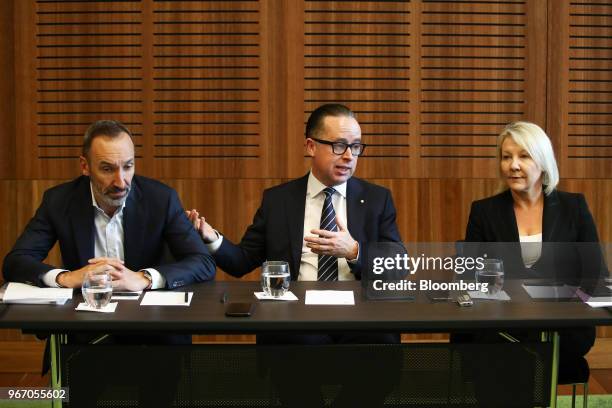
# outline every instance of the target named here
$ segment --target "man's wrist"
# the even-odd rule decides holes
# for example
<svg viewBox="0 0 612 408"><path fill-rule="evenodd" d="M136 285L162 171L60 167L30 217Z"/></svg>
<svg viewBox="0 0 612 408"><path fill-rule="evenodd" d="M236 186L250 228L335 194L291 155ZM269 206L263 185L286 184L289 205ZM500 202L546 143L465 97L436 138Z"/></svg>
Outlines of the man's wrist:
<svg viewBox="0 0 612 408"><path fill-rule="evenodd" d="M219 239L220 238L220 234L215 230L213 230L214 234L215 234L213 238L211 239L207 239L202 233L202 238L204 243L208 245L213 243Z"/></svg>
<svg viewBox="0 0 612 408"><path fill-rule="evenodd" d="M66 281L68 271L60 271L56 276L55 280L57 285L61 288L65 288L69 287L67 282Z"/></svg>
<svg viewBox="0 0 612 408"><path fill-rule="evenodd" d="M352 253L351 253L349 257L347 257L347 261L353 263L357 261L359 256L359 243L356 241L355 240L354 249Z"/></svg>
<svg viewBox="0 0 612 408"><path fill-rule="evenodd" d="M213 254L218 250L221 245L223 240L223 236L216 230L214 230L217 237L215 240L210 243L205 243L206 246L210 253Z"/></svg>
<svg viewBox="0 0 612 408"><path fill-rule="evenodd" d="M141 271L143 276L148 282L144 290L148 290L152 288L153 280L152 276L151 275L148 271L144 270Z"/></svg>

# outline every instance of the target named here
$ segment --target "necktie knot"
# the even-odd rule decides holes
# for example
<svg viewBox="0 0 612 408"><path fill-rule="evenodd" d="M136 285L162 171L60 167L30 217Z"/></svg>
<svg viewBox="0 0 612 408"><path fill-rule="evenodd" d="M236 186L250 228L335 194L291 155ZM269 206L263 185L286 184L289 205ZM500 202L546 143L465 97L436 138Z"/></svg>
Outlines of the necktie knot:
<svg viewBox="0 0 612 408"><path fill-rule="evenodd" d="M325 193L326 197L327 198L331 197L337 191L332 187L327 187L322 191Z"/></svg>

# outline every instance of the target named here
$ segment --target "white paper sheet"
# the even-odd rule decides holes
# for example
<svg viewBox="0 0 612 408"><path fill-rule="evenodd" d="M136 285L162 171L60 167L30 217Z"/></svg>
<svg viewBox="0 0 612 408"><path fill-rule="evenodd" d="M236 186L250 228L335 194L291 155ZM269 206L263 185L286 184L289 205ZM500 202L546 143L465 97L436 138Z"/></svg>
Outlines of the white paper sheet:
<svg viewBox="0 0 612 408"><path fill-rule="evenodd" d="M9 282L3 296L3 302L8 303L35 304L46 304L51 303L64 304L67 300L72 299L73 290L70 288L42 288L21 283Z"/></svg>
<svg viewBox="0 0 612 408"><path fill-rule="evenodd" d="M97 312L104 313L114 313L116 309L118 303L116 302L112 302L108 304L103 308L101 308L97 309L88 305L87 303L83 302L78 305L74 310L81 311Z"/></svg>
<svg viewBox="0 0 612 408"><path fill-rule="evenodd" d="M268 295L265 294L265 292L254 292L254 294L258 300L268 300L293 301L298 300L297 296L290 291L287 291L283 296L279 297L275 297Z"/></svg>
<svg viewBox="0 0 612 408"><path fill-rule="evenodd" d="M484 293L481 291L468 291L469 295L474 299L492 300L507 301L511 300L510 296L504 291L503 290L493 295L489 295L488 293Z"/></svg>
<svg viewBox="0 0 612 408"><path fill-rule="evenodd" d="M193 292L188 292L188 300L189 301L185 302L185 292L159 291L150 291L146 292L140 304L142 306L189 306L191 302L193 296Z"/></svg>
<svg viewBox="0 0 612 408"><path fill-rule="evenodd" d="M305 296L305 304L310 305L355 305L353 291L318 290L307 290Z"/></svg>
<svg viewBox="0 0 612 408"><path fill-rule="evenodd" d="M612 299L608 298L604 298L608 300L607 301L603 301L591 300L584 303L588 304L590 306L595 308L600 307L608 307L612 306ZM594 299L598 299L596 298L591 298Z"/></svg>

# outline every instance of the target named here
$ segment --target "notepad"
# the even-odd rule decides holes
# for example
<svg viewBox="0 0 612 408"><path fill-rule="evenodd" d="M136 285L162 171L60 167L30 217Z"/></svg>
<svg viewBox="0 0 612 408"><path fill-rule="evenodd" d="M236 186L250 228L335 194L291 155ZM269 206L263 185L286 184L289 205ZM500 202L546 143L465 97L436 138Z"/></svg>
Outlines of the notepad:
<svg viewBox="0 0 612 408"><path fill-rule="evenodd" d="M320 290L307 290L305 296L305 304L310 305L355 305L353 291Z"/></svg>
<svg viewBox="0 0 612 408"><path fill-rule="evenodd" d="M73 289L69 288L43 288L16 282L10 282L7 286L2 299L4 303L35 304L63 304L67 302L67 300L72 299Z"/></svg>
<svg viewBox="0 0 612 408"><path fill-rule="evenodd" d="M146 292L140 304L142 306L189 306L191 302L193 296L193 292L188 292L188 298L185 302L185 292L161 291L149 291L151 292Z"/></svg>

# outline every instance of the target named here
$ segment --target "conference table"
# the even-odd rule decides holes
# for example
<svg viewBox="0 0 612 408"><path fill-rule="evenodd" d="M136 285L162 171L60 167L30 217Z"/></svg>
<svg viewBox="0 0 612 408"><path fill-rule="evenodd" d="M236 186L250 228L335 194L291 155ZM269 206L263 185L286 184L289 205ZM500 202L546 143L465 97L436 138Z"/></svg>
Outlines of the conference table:
<svg viewBox="0 0 612 408"><path fill-rule="evenodd" d="M108 333L138 333L145 332L199 334L256 334L280 332L290 333L389 332L413 333L482 330L496 330L531 329L541 331L543 340L551 342L553 351L550 396L550 406L556 406L556 372L558 361L558 337L555 330L567 327L595 325L612 325L612 313L605 308L592 308L578 301L533 300L521 287L521 281L507 281L504 288L511 297L511 301L474 300L472 307L459 307L451 298L441 301L433 301L426 293L416 291L413 300L367 300L360 282L291 282L290 290L298 297L297 301L258 301L252 293L260 291L260 283L252 281L214 281L180 288L194 293L189 307L173 306L141 306L139 301L128 300L120 301L115 313L76 312L74 306L83 300L76 290L72 300L63 305L32 305L0 304L0 328L20 329L27 332L51 332L52 370L53 387L61 386L58 356L66 333L77 332ZM306 290L353 290L355 305L306 305L304 300ZM226 305L223 301L232 302L254 302L255 307L251 317L227 317L224 312Z"/></svg>

